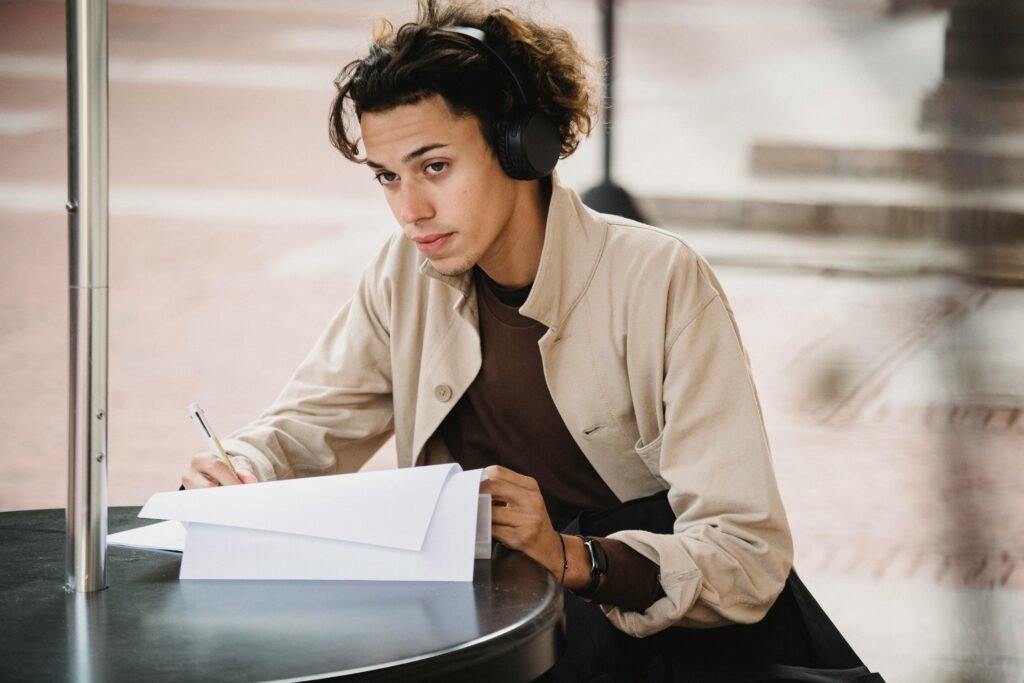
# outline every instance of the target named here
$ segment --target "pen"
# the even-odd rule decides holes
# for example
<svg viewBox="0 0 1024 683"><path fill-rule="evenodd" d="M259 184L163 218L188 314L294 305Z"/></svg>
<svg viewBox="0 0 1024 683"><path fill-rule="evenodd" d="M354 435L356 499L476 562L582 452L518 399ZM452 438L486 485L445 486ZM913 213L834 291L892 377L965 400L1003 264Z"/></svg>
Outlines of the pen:
<svg viewBox="0 0 1024 683"><path fill-rule="evenodd" d="M211 451L228 466L231 471L237 478L238 474L235 470L228 456L198 403L192 403L187 408L189 415L200 431L205 439Z"/></svg>

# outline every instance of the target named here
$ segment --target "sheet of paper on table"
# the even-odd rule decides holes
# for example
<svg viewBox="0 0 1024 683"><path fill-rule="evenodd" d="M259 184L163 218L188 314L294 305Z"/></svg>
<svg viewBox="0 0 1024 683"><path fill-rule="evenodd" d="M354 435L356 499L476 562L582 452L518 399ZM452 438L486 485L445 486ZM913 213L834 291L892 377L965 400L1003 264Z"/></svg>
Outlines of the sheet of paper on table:
<svg viewBox="0 0 1024 683"><path fill-rule="evenodd" d="M258 579L472 581L474 556L490 557L490 497L478 494L482 470L463 471L456 463L403 469L317 477L156 494L147 502L138 516L169 521L109 536L111 545L184 550L180 575L181 579Z"/></svg>
<svg viewBox="0 0 1024 683"><path fill-rule="evenodd" d="M186 537L186 525L177 521L166 521L108 535L107 540L109 545L146 549L183 552L184 550Z"/></svg>

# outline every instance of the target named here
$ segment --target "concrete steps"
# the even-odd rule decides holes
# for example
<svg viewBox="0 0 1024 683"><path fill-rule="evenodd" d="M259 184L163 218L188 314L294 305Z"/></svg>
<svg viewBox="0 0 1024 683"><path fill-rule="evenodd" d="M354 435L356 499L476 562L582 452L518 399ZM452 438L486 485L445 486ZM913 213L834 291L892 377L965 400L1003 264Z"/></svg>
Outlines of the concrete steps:
<svg viewBox="0 0 1024 683"><path fill-rule="evenodd" d="M986 143L951 142L947 145L938 139L924 144L895 146L850 146L800 141L772 140L757 141L750 148L750 169L756 176L781 177L808 175L843 178L912 180L938 184L951 190L981 188L1024 187L1024 137L1014 137Z"/></svg>
<svg viewBox="0 0 1024 683"><path fill-rule="evenodd" d="M750 231L770 231L810 235L852 235L910 239L938 239L964 243L1024 243L1024 193L1016 189L977 189L954 192L930 183L884 180L799 178L784 179L753 178L735 187L697 190L669 195L651 195L638 197L640 208L654 224L673 226L709 226L728 227Z"/></svg>
<svg viewBox="0 0 1024 683"><path fill-rule="evenodd" d="M744 231L707 226L686 226L673 229L705 256L712 265L817 275L881 278L898 278L932 276L954 277L992 286L1005 287L1024 287L1024 245L996 245L985 248L963 248L932 240L894 240L887 238L848 235L812 236L764 231Z"/></svg>

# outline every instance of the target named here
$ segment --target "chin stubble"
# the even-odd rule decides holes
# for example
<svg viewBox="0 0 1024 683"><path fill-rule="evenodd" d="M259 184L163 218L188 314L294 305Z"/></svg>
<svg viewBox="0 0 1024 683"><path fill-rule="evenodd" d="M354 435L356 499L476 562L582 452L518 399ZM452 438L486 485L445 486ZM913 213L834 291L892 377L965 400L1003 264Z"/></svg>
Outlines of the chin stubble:
<svg viewBox="0 0 1024 683"><path fill-rule="evenodd" d="M467 257L463 263L456 267L443 269L436 264L432 264L439 273L448 277L459 277L470 271L476 265L475 261Z"/></svg>

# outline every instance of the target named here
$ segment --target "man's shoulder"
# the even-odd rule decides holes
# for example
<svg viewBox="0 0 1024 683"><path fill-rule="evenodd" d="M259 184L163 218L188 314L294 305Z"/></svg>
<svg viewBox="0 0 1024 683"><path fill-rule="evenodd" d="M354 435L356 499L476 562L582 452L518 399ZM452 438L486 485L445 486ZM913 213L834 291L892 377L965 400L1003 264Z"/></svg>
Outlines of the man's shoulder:
<svg viewBox="0 0 1024 683"><path fill-rule="evenodd" d="M672 270L683 269L695 269L699 271L707 268L706 262L697 250L681 235L669 230L619 216L600 214L601 218L607 223L608 231L604 257L616 265L624 266L629 263L641 264L649 268L661 267Z"/></svg>
<svg viewBox="0 0 1024 683"><path fill-rule="evenodd" d="M595 277L613 292L615 301L636 311L642 310L663 311L665 306L680 314L680 320L688 320L709 301L722 294L720 285L708 262L683 236L675 232L617 216L600 216L608 224L605 245Z"/></svg>

